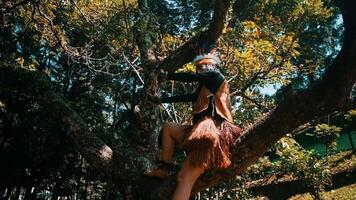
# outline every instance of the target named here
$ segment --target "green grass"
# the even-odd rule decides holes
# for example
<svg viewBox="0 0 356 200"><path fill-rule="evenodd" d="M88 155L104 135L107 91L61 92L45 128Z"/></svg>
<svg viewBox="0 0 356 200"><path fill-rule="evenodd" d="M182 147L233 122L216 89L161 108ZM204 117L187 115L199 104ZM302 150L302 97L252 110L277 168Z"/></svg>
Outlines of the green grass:
<svg viewBox="0 0 356 200"><path fill-rule="evenodd" d="M340 152L344 151L349 150L351 149L351 145L348 136L349 138L348 134L343 134L338 137L337 140L337 146L335 152ZM321 144L322 143L318 143L313 145L304 147L305 149L310 150L315 150L319 155L324 156L325 156L325 145ZM352 134L352 138L354 142L355 143L356 143L356 135L354 131ZM302 146L304 145L302 144L301 144Z"/></svg>
<svg viewBox="0 0 356 200"><path fill-rule="evenodd" d="M356 168L356 154L355 154L350 151L346 151L330 156L329 158L329 162L331 166L332 170L340 171L343 170L352 168ZM349 185L332 190L323 192L322 195L322 199L325 200L356 200L356 183ZM296 195L288 199L291 200L312 200L312 196L308 193L297 195Z"/></svg>
<svg viewBox="0 0 356 200"><path fill-rule="evenodd" d="M356 183L351 185L346 186L333 190L325 192L322 193L321 196L323 200L355 200L356 198ZM291 200L313 200L311 195L309 193L305 193L305 194L296 195L288 199Z"/></svg>

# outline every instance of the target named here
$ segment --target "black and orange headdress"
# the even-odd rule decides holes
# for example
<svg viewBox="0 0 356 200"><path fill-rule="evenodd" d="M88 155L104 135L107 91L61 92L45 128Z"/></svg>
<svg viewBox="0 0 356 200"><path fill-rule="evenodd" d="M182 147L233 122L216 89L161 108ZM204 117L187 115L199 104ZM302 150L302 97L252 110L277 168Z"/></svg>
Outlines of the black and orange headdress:
<svg viewBox="0 0 356 200"><path fill-rule="evenodd" d="M193 60L194 64L198 66L199 65L205 64L216 65L220 64L221 61L220 58L216 44L204 44L202 47L198 48L194 48L194 49L196 56Z"/></svg>

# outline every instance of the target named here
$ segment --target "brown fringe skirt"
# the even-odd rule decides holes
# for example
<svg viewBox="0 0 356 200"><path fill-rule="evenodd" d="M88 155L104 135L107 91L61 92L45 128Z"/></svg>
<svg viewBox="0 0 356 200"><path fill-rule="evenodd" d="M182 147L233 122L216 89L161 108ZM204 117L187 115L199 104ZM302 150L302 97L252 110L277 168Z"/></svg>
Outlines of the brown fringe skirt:
<svg viewBox="0 0 356 200"><path fill-rule="evenodd" d="M188 159L190 159L191 164L195 166L201 166L207 169L212 168L228 168L231 164L231 146L240 135L241 131L239 127L232 123L222 118L214 118L210 116L206 116L192 126L184 130L185 138L181 145L181 146L188 154Z"/></svg>

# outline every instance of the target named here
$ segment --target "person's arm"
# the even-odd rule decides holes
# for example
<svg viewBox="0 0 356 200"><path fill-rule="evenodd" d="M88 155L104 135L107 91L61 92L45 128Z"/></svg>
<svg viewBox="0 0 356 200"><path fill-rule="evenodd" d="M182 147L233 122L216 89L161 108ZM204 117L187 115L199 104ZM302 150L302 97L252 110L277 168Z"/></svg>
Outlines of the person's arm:
<svg viewBox="0 0 356 200"><path fill-rule="evenodd" d="M177 73L168 73L167 75L167 79L170 80L185 82L200 82L205 84L208 82L224 82L222 81L226 78L218 71L204 71L206 72L192 73L183 72Z"/></svg>
<svg viewBox="0 0 356 200"><path fill-rule="evenodd" d="M160 100L161 103L165 103L182 102L193 102L195 101L197 97L197 93L192 93L190 94L180 95L168 97L162 97Z"/></svg>
<svg viewBox="0 0 356 200"><path fill-rule="evenodd" d="M206 71L208 72L203 72L192 74L194 73L180 73L168 74L167 78L171 80L173 80L185 82L200 82L200 84L204 84L212 93L215 93L219 88L223 82L224 82L225 78L220 72L216 71ZM161 98L160 101L162 103L183 102L193 102L197 99L198 93L191 93L193 94L178 95L180 96L165 97Z"/></svg>
<svg viewBox="0 0 356 200"><path fill-rule="evenodd" d="M193 74L194 73L180 73L168 74L167 78L171 80L179 81L184 82L200 82L200 83L205 85L212 93L215 93L219 88L223 82L224 82L225 78L220 72L216 71L207 71L205 72L201 72Z"/></svg>
<svg viewBox="0 0 356 200"><path fill-rule="evenodd" d="M201 81L200 77L195 74L191 73L179 72L181 73L170 73L167 75L167 79L170 80L178 81L183 82L197 82Z"/></svg>

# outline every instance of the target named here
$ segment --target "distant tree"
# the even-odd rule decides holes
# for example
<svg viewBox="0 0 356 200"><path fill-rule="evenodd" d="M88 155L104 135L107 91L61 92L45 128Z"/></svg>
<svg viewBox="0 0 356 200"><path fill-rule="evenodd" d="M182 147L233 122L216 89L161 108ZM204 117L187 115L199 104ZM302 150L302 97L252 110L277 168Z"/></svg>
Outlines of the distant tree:
<svg viewBox="0 0 356 200"><path fill-rule="evenodd" d="M275 173L279 175L289 175L297 179L302 181L310 191L314 199L321 199L320 193L325 189L325 186L330 186L331 182L329 168L325 161L320 159L318 155L312 150L306 150L301 147L293 138L289 137L283 137L276 145L277 154L280 156L280 160L277 161L274 166Z"/></svg>
<svg viewBox="0 0 356 200"><path fill-rule="evenodd" d="M326 159L329 155L329 151L331 150L335 150L337 145L336 140L340 135L340 133L342 129L339 127L333 125L325 124L319 124L315 126L314 134L316 138L320 140L321 143L325 145L325 151Z"/></svg>

